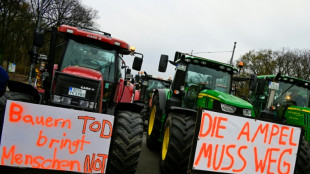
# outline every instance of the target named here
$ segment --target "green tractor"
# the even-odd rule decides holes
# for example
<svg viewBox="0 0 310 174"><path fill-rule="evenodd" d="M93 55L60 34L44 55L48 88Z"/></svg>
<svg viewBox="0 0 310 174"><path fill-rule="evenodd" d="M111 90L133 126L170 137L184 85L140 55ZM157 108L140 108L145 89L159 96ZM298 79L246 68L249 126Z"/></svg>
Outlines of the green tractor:
<svg viewBox="0 0 310 174"><path fill-rule="evenodd" d="M235 96L230 95L233 75L239 71L230 65L184 53L176 52L174 61L169 61L172 65L176 66L175 76L169 89L159 89L155 90L153 95L147 135L147 144L148 148L153 150L161 148L161 158L160 165L162 173L177 174L182 173L186 173L189 161L190 155L195 129L197 113L198 109L205 109L223 113L249 117L254 116L254 111L251 104ZM168 64L168 55L161 55L159 66L159 72L165 72Z"/></svg>
<svg viewBox="0 0 310 174"><path fill-rule="evenodd" d="M252 76L250 83L250 92L249 99L253 106L255 111L255 116L260 118L277 122L285 123L291 125L298 126L302 127L304 131L304 135L300 143L299 152L296 164L296 173L301 174L310 174L310 143L309 145L310 137L310 81L307 81L300 79L288 76L278 74L276 75Z"/></svg>
<svg viewBox="0 0 310 174"><path fill-rule="evenodd" d="M156 89L160 89L169 88L171 84L171 79L167 79L157 76L151 75L147 73L144 71L143 73L142 71L140 76L140 71L138 76L136 76L136 80L138 81L140 92L139 101L143 103L144 107L142 110L140 115L141 115L144 122L144 129L147 130L148 121L148 117L150 112L151 102L151 100L150 100L153 94Z"/></svg>

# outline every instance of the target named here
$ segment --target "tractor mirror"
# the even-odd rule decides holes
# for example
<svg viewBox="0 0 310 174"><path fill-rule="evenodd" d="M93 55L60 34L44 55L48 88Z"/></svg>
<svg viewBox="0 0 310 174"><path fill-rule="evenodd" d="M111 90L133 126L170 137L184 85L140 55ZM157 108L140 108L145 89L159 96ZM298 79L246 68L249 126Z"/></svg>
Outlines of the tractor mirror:
<svg viewBox="0 0 310 174"><path fill-rule="evenodd" d="M264 93L265 84L265 80L263 79L259 79L258 82L256 93L256 95L263 95Z"/></svg>
<svg viewBox="0 0 310 174"><path fill-rule="evenodd" d="M251 75L249 86L249 90L251 91L255 91L256 86L257 82L257 76L255 75Z"/></svg>
<svg viewBox="0 0 310 174"><path fill-rule="evenodd" d="M142 64L143 62L143 58L137 57L135 57L134 60L132 67L132 69L137 70L135 71L140 71L141 69Z"/></svg>
<svg viewBox="0 0 310 174"><path fill-rule="evenodd" d="M168 62L168 55L161 55L158 69L159 72L165 72L167 68Z"/></svg>
<svg viewBox="0 0 310 174"><path fill-rule="evenodd" d="M33 44L34 46L41 47L44 45L44 32L39 31L35 31L34 35Z"/></svg>

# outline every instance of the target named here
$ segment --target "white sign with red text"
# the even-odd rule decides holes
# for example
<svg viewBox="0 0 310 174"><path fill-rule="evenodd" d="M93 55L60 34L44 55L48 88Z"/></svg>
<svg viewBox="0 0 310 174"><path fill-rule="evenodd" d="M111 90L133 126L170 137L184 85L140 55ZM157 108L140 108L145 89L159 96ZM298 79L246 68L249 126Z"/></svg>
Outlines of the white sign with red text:
<svg viewBox="0 0 310 174"><path fill-rule="evenodd" d="M301 132L301 128L253 119L220 113L204 110L202 114L199 133L195 153L193 167L194 170L210 171L226 173L272 173L293 174L295 166L299 143Z"/></svg>
<svg viewBox="0 0 310 174"><path fill-rule="evenodd" d="M72 171L84 173L105 173L107 163L112 132L113 128L114 116L109 115L56 107L13 101L8 101L6 107L3 129L2 133L0 151L1 165L47 169Z"/></svg>

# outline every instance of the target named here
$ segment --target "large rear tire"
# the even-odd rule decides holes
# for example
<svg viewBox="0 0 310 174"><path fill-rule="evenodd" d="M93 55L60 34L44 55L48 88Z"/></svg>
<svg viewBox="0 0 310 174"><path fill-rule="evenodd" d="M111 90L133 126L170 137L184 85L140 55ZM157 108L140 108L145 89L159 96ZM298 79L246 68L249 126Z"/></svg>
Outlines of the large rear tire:
<svg viewBox="0 0 310 174"><path fill-rule="evenodd" d="M134 174L138 163L141 150L143 134L143 123L141 118L139 114L134 112L126 111L119 111L116 116L118 121L114 123L115 128L112 135L110 155L108 160L107 173L114 174Z"/></svg>
<svg viewBox="0 0 310 174"><path fill-rule="evenodd" d="M299 156L297 157L296 168L295 173L298 174L310 174L310 143L308 142L304 139L302 139L299 149Z"/></svg>
<svg viewBox="0 0 310 174"><path fill-rule="evenodd" d="M160 149L160 143L158 140L160 136L161 123L162 113L159 106L159 96L157 95L155 95L153 99L152 106L150 110L150 113L148 121L147 139L146 141L147 147L151 150L155 150Z"/></svg>
<svg viewBox="0 0 310 174"><path fill-rule="evenodd" d="M170 113L165 124L164 135L162 146L161 157L160 167L163 174L183 174L187 173L187 168L188 166L191 149L195 128L195 116L188 116L184 114L174 113Z"/></svg>

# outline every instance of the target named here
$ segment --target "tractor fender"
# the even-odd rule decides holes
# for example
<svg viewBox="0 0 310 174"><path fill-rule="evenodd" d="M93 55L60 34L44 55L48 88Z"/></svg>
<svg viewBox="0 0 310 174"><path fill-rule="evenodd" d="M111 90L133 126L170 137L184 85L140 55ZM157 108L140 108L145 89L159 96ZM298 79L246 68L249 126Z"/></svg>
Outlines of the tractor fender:
<svg viewBox="0 0 310 174"><path fill-rule="evenodd" d="M118 103L115 108L114 111L115 109L116 113L121 110L125 110L137 113L140 113L144 106L144 104L140 103Z"/></svg>
<svg viewBox="0 0 310 174"><path fill-rule="evenodd" d="M159 97L159 108L164 114L166 111L166 99L167 101L166 90L164 89L156 89L154 93L152 99L157 93Z"/></svg>
<svg viewBox="0 0 310 174"><path fill-rule="evenodd" d="M197 115L197 111L193 109L189 109L175 106L172 106L168 109L167 114L167 115L172 112L175 113L180 113L188 115L192 115L194 117L198 116Z"/></svg>
<svg viewBox="0 0 310 174"><path fill-rule="evenodd" d="M8 87L10 91L22 93L30 95L34 97L34 102L37 103L41 103L42 101L42 97L38 90L34 87L31 85L16 81L9 80L8 83Z"/></svg>

